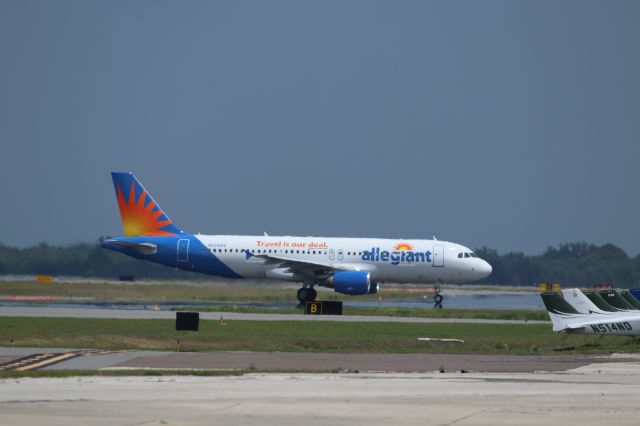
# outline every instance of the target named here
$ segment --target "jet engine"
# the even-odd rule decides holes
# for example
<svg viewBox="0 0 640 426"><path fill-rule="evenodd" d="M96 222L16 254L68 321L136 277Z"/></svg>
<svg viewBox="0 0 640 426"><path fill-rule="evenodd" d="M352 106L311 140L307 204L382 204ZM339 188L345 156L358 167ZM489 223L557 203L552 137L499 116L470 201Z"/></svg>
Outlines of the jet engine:
<svg viewBox="0 0 640 426"><path fill-rule="evenodd" d="M370 280L370 273L365 271L340 271L332 274L328 280L328 287L333 288L336 292L351 295L375 294L378 290L378 284Z"/></svg>

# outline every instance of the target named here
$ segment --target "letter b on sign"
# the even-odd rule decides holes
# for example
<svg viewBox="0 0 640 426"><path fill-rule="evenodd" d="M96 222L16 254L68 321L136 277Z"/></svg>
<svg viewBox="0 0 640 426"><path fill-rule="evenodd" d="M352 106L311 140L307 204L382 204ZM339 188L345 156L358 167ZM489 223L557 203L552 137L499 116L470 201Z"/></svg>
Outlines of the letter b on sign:
<svg viewBox="0 0 640 426"><path fill-rule="evenodd" d="M310 315L321 315L322 313L322 302L307 302L305 308L305 314Z"/></svg>

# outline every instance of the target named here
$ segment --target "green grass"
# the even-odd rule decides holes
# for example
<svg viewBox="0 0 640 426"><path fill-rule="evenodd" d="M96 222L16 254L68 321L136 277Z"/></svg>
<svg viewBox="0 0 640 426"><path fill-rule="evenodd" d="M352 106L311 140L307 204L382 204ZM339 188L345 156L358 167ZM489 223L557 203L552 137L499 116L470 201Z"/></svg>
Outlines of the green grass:
<svg viewBox="0 0 640 426"><path fill-rule="evenodd" d="M246 369L240 370L193 370L149 369L119 369L115 370L44 370L10 371L0 371L0 378L46 377L51 378L62 378L84 376L104 376L108 377L127 376L173 376L177 375L200 376L223 376L240 375L251 372L257 372L257 370Z"/></svg>
<svg viewBox="0 0 640 426"><path fill-rule="evenodd" d="M335 369L326 369L328 370L310 368L308 369L266 369L249 368L245 369L222 370L200 369L114 369L92 370L37 370L17 371L13 370L5 371L0 371L0 379L20 378L29 377L37 378L41 377L52 378L64 378L84 376L120 377L139 376L203 376L207 377L216 376L239 376L251 373L330 373L349 372L349 370Z"/></svg>
<svg viewBox="0 0 640 426"><path fill-rule="evenodd" d="M51 296L63 299L84 299L92 301L129 302L139 302L160 303L168 301L226 301L235 302L256 301L269 302L285 300L295 302L296 288L287 288L284 284L270 285L258 285L254 283L214 281L210 283L177 283L171 282L123 284L110 282L61 282L43 283L32 281L0 282L0 296Z"/></svg>
<svg viewBox="0 0 640 426"><path fill-rule="evenodd" d="M385 323L307 321L226 321L223 327L216 321L201 321L201 330L197 332L176 332L174 320L77 319L72 318L0 317L0 346L21 346L111 349L176 350L176 341L180 339L182 351L257 351L410 353L415 352L442 353L525 354L560 354L624 352L637 351L640 346L637 339L625 337L553 334L550 325L532 324L523 325L501 324L443 324ZM464 339L464 343L418 342L417 337L450 338Z"/></svg>

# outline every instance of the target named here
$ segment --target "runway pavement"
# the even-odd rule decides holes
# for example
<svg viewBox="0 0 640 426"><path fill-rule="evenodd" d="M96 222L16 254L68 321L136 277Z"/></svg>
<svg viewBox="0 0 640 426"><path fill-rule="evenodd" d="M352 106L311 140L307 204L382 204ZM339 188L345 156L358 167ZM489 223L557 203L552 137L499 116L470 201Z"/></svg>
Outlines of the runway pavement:
<svg viewBox="0 0 640 426"><path fill-rule="evenodd" d="M478 319L434 318L401 317L381 316L353 316L345 315L337 316L329 315L267 314L220 312L201 312L199 318L204 319L218 320L222 317L231 320L285 321L340 321L363 322L392 322L415 323L464 323L497 324L551 324L546 321L500 320ZM0 316L52 317L95 318L146 319L175 319L176 312L170 311L83 308L49 307L1 307Z"/></svg>
<svg viewBox="0 0 640 426"><path fill-rule="evenodd" d="M65 348L0 348L0 370L38 370L125 369L247 370L252 369L278 371L348 371L371 372L416 372L425 373L437 371L496 372L516 372L561 371L591 364L609 362L609 356L585 355L569 355L555 356L440 354L412 353L408 354L368 353L303 353L281 352L190 352L132 351L107 351ZM637 359L618 356L616 362L629 362Z"/></svg>
<svg viewBox="0 0 640 426"><path fill-rule="evenodd" d="M81 424L89 426L114 425L231 425L236 426L273 425L284 426L306 424L339 426L356 425L536 425L637 425L639 412L637 401L640 394L640 363L587 365L564 373L510 373L344 374L256 374L222 377L83 377L61 379L43 378L0 379L0 424L7 426L30 424L57 425Z"/></svg>

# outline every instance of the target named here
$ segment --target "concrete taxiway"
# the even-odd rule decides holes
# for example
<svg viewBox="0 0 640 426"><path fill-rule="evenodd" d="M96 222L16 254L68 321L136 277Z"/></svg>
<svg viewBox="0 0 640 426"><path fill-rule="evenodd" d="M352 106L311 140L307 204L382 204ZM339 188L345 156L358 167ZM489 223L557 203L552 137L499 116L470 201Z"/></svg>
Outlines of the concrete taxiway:
<svg viewBox="0 0 640 426"><path fill-rule="evenodd" d="M30 424L57 425L80 424L91 426L106 425L264 425L404 425L536 425L545 424L616 425L636 425L640 409L637 402L640 391L640 363L587 365L564 373L380 374L254 374L224 377L120 377L26 378L0 380L0 424L5 426Z"/></svg>
<svg viewBox="0 0 640 426"><path fill-rule="evenodd" d="M447 354L410 353L406 354L372 353L301 353L279 352L204 352L114 351L82 350L65 348L0 348L0 370L48 370L123 369L245 370L252 369L281 371L288 370L383 372L431 372L438 371L453 372L457 371L476 372L517 372L562 371L583 366L611 361L608 356L582 355L547 356ZM617 357L617 362L634 362L635 358Z"/></svg>
<svg viewBox="0 0 640 426"><path fill-rule="evenodd" d="M505 320L475 319L436 318L399 317L383 316L355 316L343 315L339 316L329 315L275 314L242 313L228 312L203 312L199 314L201 319L219 320L221 318L232 320L281 321L340 321L363 322L392 322L415 323L467 323L490 324L550 324L550 322L541 321ZM133 309L129 310L125 309L72 308L64 307L27 307L18 306L14 307L1 307L0 316L53 317L131 319L175 319L176 311L160 311Z"/></svg>

